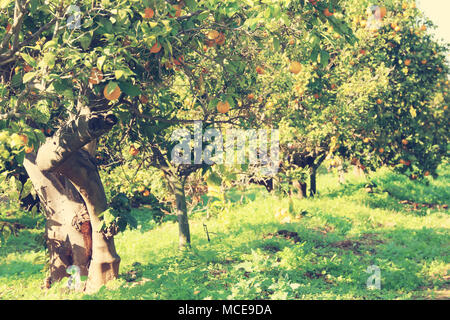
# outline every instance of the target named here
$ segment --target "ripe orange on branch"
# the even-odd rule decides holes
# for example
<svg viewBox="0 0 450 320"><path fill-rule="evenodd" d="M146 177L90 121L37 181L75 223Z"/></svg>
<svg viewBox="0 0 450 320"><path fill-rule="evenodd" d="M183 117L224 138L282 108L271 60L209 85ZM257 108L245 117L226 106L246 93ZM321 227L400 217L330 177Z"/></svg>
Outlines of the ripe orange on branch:
<svg viewBox="0 0 450 320"><path fill-rule="evenodd" d="M101 71L98 68L94 67L91 71L89 79L89 83L94 84L98 84L102 81L103 77L103 75Z"/></svg>
<svg viewBox="0 0 450 320"><path fill-rule="evenodd" d="M157 42L155 42L155 43L150 50L151 53L157 53L161 50L162 46Z"/></svg>
<svg viewBox="0 0 450 320"><path fill-rule="evenodd" d="M334 13L329 11L328 7L327 9L326 7L323 12L326 17L329 17L333 15Z"/></svg>
<svg viewBox="0 0 450 320"><path fill-rule="evenodd" d="M261 75L262 74L264 74L264 69L262 67L258 66L256 68L256 72Z"/></svg>
<svg viewBox="0 0 450 320"><path fill-rule="evenodd" d="M220 32L218 37L215 39L215 43L219 45L223 45L225 42L225 37L224 33Z"/></svg>
<svg viewBox="0 0 450 320"><path fill-rule="evenodd" d="M24 152L28 154L34 151L34 147L32 146L28 147L26 147L24 151L26 151Z"/></svg>
<svg viewBox="0 0 450 320"><path fill-rule="evenodd" d="M154 14L154 10L151 8L146 8L144 11L144 17L145 19L149 19L153 18Z"/></svg>
<svg viewBox="0 0 450 320"><path fill-rule="evenodd" d="M226 113L230 110L230 105L228 101L223 101L225 102L220 101L219 103L218 101L217 108L218 112L225 114Z"/></svg>
<svg viewBox="0 0 450 320"><path fill-rule="evenodd" d="M116 100L120 97L121 93L121 89L120 88L117 84L111 83L107 85L106 85L104 89L104 97L109 100L112 101L112 100Z"/></svg>
<svg viewBox="0 0 450 320"><path fill-rule="evenodd" d="M210 40L216 40L220 35L220 33L216 30L212 30L208 32L207 37Z"/></svg>
<svg viewBox="0 0 450 320"><path fill-rule="evenodd" d="M139 153L139 149L135 148L137 147L131 146L129 151L130 155L135 156L137 156Z"/></svg>
<svg viewBox="0 0 450 320"><path fill-rule="evenodd" d="M289 71L294 74L298 74L301 70L302 68L301 64L297 61L292 61L290 64Z"/></svg>

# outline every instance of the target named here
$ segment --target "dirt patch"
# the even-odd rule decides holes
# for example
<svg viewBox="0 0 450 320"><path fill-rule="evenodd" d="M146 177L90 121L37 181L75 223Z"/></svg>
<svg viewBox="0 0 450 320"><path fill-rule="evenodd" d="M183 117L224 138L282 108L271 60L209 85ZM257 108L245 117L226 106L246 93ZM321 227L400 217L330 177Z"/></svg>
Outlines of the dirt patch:
<svg viewBox="0 0 450 320"><path fill-rule="evenodd" d="M361 247L366 247L364 246L372 247L376 246L380 244L384 243L384 241L377 238L377 234L363 234L359 239L353 240L349 239L332 243L329 246L346 250L351 250L354 254L361 255ZM375 248L370 248L369 251L375 251Z"/></svg>
<svg viewBox="0 0 450 320"><path fill-rule="evenodd" d="M416 211L421 210L425 208L430 209L443 210L447 210L449 205L445 204L441 205L437 204L423 203L419 203L409 200L401 200L403 201L399 201L399 203L404 205L407 206L407 210L410 211Z"/></svg>
<svg viewBox="0 0 450 320"><path fill-rule="evenodd" d="M274 253L279 252L280 250L280 248L274 245L266 245L262 247L263 250L268 251Z"/></svg>
<svg viewBox="0 0 450 320"><path fill-rule="evenodd" d="M286 230L280 230L274 233L269 233L263 236L264 239L271 239L275 237L282 238L286 239L295 243L301 242L301 240L297 232L290 231Z"/></svg>

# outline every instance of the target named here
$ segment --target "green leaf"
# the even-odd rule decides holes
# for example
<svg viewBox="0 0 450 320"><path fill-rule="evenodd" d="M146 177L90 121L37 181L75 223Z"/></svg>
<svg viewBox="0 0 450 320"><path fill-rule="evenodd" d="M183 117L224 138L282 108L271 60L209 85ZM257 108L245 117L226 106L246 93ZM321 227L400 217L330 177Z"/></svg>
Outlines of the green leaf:
<svg viewBox="0 0 450 320"><path fill-rule="evenodd" d="M119 82L119 86L123 92L127 95L131 97L139 96L141 93L141 92L140 88L130 83L126 82Z"/></svg>
<svg viewBox="0 0 450 320"><path fill-rule="evenodd" d="M21 199L22 199L29 195L31 192L33 186L31 181L32 180L28 179L23 186L23 187L21 195Z"/></svg>
<svg viewBox="0 0 450 320"><path fill-rule="evenodd" d="M116 70L115 73L115 77L117 80L121 78L124 74L124 71L122 70Z"/></svg>
<svg viewBox="0 0 450 320"><path fill-rule="evenodd" d="M87 34L80 38L80 43L83 49L86 50L88 49L91 43L92 38L92 34L88 34L90 33Z"/></svg>
<svg viewBox="0 0 450 320"><path fill-rule="evenodd" d="M36 72L30 72L26 73L23 77L23 83L26 83L33 79L36 75Z"/></svg>
<svg viewBox="0 0 450 320"><path fill-rule="evenodd" d="M273 39L273 43L274 49L275 51L279 51L280 47L280 39L278 37L274 37Z"/></svg>
<svg viewBox="0 0 450 320"><path fill-rule="evenodd" d="M42 61L46 64L44 65L48 66L50 70L51 69L54 67L55 63L55 61L56 57L54 53L47 52L49 53L44 54L43 60Z"/></svg>
<svg viewBox="0 0 450 320"><path fill-rule="evenodd" d="M322 66L323 67L325 68L328 64L330 56L328 52L324 50L321 50L320 53L320 62Z"/></svg>
<svg viewBox="0 0 450 320"><path fill-rule="evenodd" d="M27 62L30 66L35 67L37 66L36 60L32 57L27 54L23 53L21 53L22 58Z"/></svg>
<svg viewBox="0 0 450 320"><path fill-rule="evenodd" d="M106 88L106 92L109 94L111 94L116 88L118 84L116 82L112 81L108 83Z"/></svg>
<svg viewBox="0 0 450 320"><path fill-rule="evenodd" d="M103 65L106 60L106 56L102 56L98 58L97 61L97 66L99 70L102 70Z"/></svg>
<svg viewBox="0 0 450 320"><path fill-rule="evenodd" d="M197 2L194 0L185 0L185 4L186 4L190 11L195 11L197 8Z"/></svg>

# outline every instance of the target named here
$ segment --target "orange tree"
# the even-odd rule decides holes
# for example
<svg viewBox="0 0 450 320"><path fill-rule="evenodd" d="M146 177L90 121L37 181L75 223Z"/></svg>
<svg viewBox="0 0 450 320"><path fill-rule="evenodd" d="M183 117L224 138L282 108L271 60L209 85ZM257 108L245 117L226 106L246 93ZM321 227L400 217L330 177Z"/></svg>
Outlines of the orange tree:
<svg viewBox="0 0 450 320"><path fill-rule="evenodd" d="M271 62L269 73L260 77L260 92L264 93L256 117L269 125L275 123L280 127L284 162L284 174L293 181L303 197L306 193L306 185L304 181L309 173L311 194L315 193L315 176L317 168L327 155L339 155L365 167L375 168L387 164L415 179L421 176L434 175L437 167L447 152L448 125L444 120L447 112L445 86L448 70L444 60L447 47L438 44L426 32L431 23L425 20L412 2L386 2L378 29L374 28L373 9L368 1L341 1L342 8L336 7L333 15L347 19L359 41L354 44L343 39L332 23L317 25L315 31L299 37L287 34L282 41L284 45Z"/></svg>
<svg viewBox="0 0 450 320"><path fill-rule="evenodd" d="M132 144L130 154L162 170L176 198L181 247L188 245L190 240L183 183L186 176L202 165L173 165L170 161L170 151L174 144L170 139L172 131L200 119L205 126L220 123L233 123L246 114L245 108L240 108L238 100L255 82L255 57L268 32L277 28L296 28L301 20L309 29L320 23L309 1L274 1L256 4L252 1L151 1L79 1L76 6L60 1L1 1L0 36L0 149L3 177L13 180L14 175L24 168L43 206L47 220L46 234L50 263L49 285L67 275L66 270L70 264L79 266L82 275L88 275L87 290L95 290L118 274L120 259L114 247L114 234L135 222L129 214L129 201L119 194L108 203L95 160L95 153L99 142L119 149Z"/></svg>
<svg viewBox="0 0 450 320"><path fill-rule="evenodd" d="M444 59L449 48L436 42L426 30L432 26L432 22L425 19L413 1L385 1L386 14L379 29L369 28L362 28L361 23L365 26L363 14L369 3L362 1L347 1L346 6L353 23L356 35L361 39L359 47L343 51L341 65L352 65L354 72L371 72L374 77L382 77L382 73L376 71L381 65L388 69L386 85L382 89L365 96L363 104L354 104L355 93L361 95L361 89L343 86L343 90L338 89L337 100L339 105L352 107L354 111L342 120L344 129L339 138L340 152L350 158L358 158L363 165L373 169L382 165L390 165L400 172L406 174L412 179L430 175L436 176L436 169L446 155L449 129L448 124L445 120L448 116L444 86L447 80L449 68ZM354 127L355 120L363 122Z"/></svg>

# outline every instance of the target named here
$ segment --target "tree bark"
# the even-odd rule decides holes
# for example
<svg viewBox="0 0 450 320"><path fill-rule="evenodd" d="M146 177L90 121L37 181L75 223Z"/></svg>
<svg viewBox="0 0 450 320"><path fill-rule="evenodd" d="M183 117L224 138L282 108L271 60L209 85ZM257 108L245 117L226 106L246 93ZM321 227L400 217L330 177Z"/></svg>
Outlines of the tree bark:
<svg viewBox="0 0 450 320"><path fill-rule="evenodd" d="M35 154L27 154L24 160L24 166L29 176L40 199L46 220L45 232L50 261L49 275L46 281L47 287L65 277L69 276L66 271L70 265L77 265L80 269L80 274L84 276L88 275L88 270L90 258L90 253L86 241L90 235L81 233L81 229L76 227L89 222L89 218L85 204L77 191L67 178L57 174L51 173L45 173L39 170L35 162Z"/></svg>
<svg viewBox="0 0 450 320"><path fill-rule="evenodd" d="M185 194L184 185L184 181L178 177L166 175L170 189L175 194L176 210L177 217L179 228L179 249L184 250L190 247L191 240L190 237L190 231L188 219L186 198Z"/></svg>
<svg viewBox="0 0 450 320"><path fill-rule="evenodd" d="M307 186L306 182L295 180L292 183L293 186L296 191L297 196L301 199L306 198L307 196Z"/></svg>
<svg viewBox="0 0 450 320"><path fill-rule="evenodd" d="M314 197L317 191L316 182L317 171L317 167L313 166L312 168L311 166L310 179L310 196L313 197Z"/></svg>
<svg viewBox="0 0 450 320"><path fill-rule="evenodd" d="M118 275L120 259L115 250L113 234L105 234L99 230L101 222L99 215L107 209L107 200L94 159L91 155L98 137L110 130L117 120L114 116L100 116L82 115L63 126L39 148L37 155L28 154L24 162L25 168L43 204L46 217L46 233L51 265L48 285L67 276L66 268L72 264L80 267L81 275L88 275L86 291L93 292Z"/></svg>

